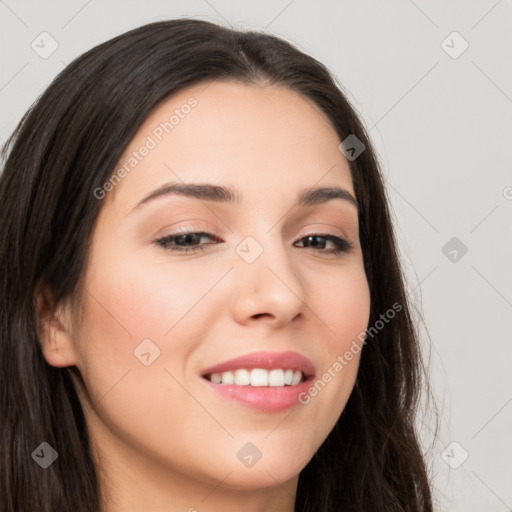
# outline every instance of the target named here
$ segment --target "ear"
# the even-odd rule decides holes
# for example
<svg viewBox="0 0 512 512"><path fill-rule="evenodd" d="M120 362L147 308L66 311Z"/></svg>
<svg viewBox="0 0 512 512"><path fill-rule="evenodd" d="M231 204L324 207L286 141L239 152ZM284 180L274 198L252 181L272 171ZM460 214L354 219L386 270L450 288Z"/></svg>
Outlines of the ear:
<svg viewBox="0 0 512 512"><path fill-rule="evenodd" d="M71 329L71 308L68 302L57 307L54 306L54 302L52 294L46 286L40 284L36 289L34 297L37 319L38 333L44 358L51 366L58 367L66 367L75 365L77 360L73 340Z"/></svg>

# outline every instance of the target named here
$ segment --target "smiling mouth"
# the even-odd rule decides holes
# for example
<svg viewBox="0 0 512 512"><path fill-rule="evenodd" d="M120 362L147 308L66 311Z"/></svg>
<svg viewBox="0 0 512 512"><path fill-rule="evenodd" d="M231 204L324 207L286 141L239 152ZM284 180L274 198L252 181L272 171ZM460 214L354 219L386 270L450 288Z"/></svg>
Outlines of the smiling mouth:
<svg viewBox="0 0 512 512"><path fill-rule="evenodd" d="M315 366L310 359L294 351L277 352L269 351L259 351L243 355L215 365L203 370L200 375L203 380L215 393L228 400L232 400L254 410L265 413L281 412L299 404L298 396L307 391L315 377L316 371Z"/></svg>
<svg viewBox="0 0 512 512"><path fill-rule="evenodd" d="M303 372L287 368L277 368L268 370L261 368L242 368L231 371L215 372L202 376L207 380L215 384L243 386L260 387L280 387L295 386L303 382L307 379Z"/></svg>

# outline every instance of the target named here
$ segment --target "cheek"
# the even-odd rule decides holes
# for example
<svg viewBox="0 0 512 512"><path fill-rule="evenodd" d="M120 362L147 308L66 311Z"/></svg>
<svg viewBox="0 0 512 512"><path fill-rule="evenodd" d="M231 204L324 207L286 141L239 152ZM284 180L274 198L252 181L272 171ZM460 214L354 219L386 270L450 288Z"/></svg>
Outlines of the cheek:
<svg viewBox="0 0 512 512"><path fill-rule="evenodd" d="M317 276L310 295L312 307L325 328L324 332L328 333L326 347L330 354L344 352L358 336L365 331L369 320L370 310L370 294L367 280L362 265L357 264L332 273L320 281Z"/></svg>
<svg viewBox="0 0 512 512"><path fill-rule="evenodd" d="M173 438L183 439L182 426L176 420L175 410L183 410L200 425L204 420L199 411L190 407L191 399L178 383L183 381L182 368L194 346L193 341L195 337L191 329L190 318L195 319L193 306L197 301L199 288L204 292L204 287L190 286L187 277L177 271L166 280L165 271L142 265L129 265L127 260L114 266L104 261L101 268L90 273L87 282L86 306L83 327L78 336L79 354L79 369L84 379L89 397L101 419L117 437L129 439L135 444L145 444L147 449L156 449L148 439L166 439L170 445ZM102 427L97 426L97 432L103 432Z"/></svg>
<svg viewBox="0 0 512 512"><path fill-rule="evenodd" d="M116 265L104 263L101 270L94 273L94 278L89 281L88 288L94 292L90 295L88 318L95 320L87 324L102 337L106 337L115 351L135 348L136 344L147 338L154 339L156 343L169 340L181 326L194 317L194 309L201 299L218 278L217 274L207 273L210 279L201 279L197 273L184 266L176 265L173 269L161 262L131 261L127 258Z"/></svg>
<svg viewBox="0 0 512 512"><path fill-rule="evenodd" d="M219 273L208 269L198 273L198 266L185 263L171 266L165 260L147 261L142 258L130 258L129 253L124 257L118 252L105 250L92 261L86 277L86 306L82 331L78 335L79 361L77 365L88 385L93 400L97 400L110 390L128 372L132 372L129 379L142 370L140 389L158 389L170 378L165 369L177 376L182 374L188 357L201 342L218 314L220 305L213 302L215 294L206 294L219 279Z"/></svg>
<svg viewBox="0 0 512 512"><path fill-rule="evenodd" d="M318 372L315 380L307 393L300 398L301 404L314 410L313 416L322 420L315 423L320 438L326 435L334 426L345 406L352 391L356 379L361 352L363 345L362 340L369 321L370 309L370 293L365 273L362 266L355 265L333 275L324 282L323 291L318 288L319 282L315 285L316 292L312 294L312 308L321 321L323 336L321 350L322 365Z"/></svg>

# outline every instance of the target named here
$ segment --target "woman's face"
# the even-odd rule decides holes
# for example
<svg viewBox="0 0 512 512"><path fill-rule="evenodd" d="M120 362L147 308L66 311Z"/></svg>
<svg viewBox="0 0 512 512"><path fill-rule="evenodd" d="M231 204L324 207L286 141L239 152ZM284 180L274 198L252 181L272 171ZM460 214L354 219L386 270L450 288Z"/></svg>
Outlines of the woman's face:
<svg viewBox="0 0 512 512"><path fill-rule="evenodd" d="M349 200L354 193L348 162L338 148L340 140L324 115L307 99L281 86L248 86L230 81L216 81L183 90L157 108L140 128L115 169L119 178L109 185L94 231L83 283L83 319L69 334L71 356L65 363L77 366L86 386L80 392L93 443L112 474L122 474L132 483L174 477L172 482L194 481L240 489L255 489L293 482L336 424L353 388L359 363L358 336L368 326L370 299L359 240L357 207ZM162 192L163 186L195 184L227 188L239 197L235 202L219 189L188 189L188 193ZM319 193L300 203L302 194L320 187L337 187L346 191L329 197ZM348 350L354 355L350 361L339 362ZM317 392L306 392L317 381Z"/></svg>

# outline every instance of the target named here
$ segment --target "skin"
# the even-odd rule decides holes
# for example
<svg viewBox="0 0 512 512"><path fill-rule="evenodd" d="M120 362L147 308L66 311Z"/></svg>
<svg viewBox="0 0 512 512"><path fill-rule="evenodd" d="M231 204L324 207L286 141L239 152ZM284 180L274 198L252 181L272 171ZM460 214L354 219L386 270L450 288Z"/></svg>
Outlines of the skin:
<svg viewBox="0 0 512 512"><path fill-rule="evenodd" d="M248 86L227 80L192 86L162 103L143 124L119 162L120 167L156 127L193 96L199 104L107 194L94 230L80 295L80 317L74 301L52 308L48 290L37 295L43 353L48 363L57 367L77 366L82 379L75 379L91 436L95 459L100 472L105 512L140 511L293 511L298 476L335 425L353 389L360 357L359 353L306 405L298 404L288 411L265 413L215 394L199 375L207 367L254 351L296 351L312 360L320 377L368 326L370 299L359 240L357 208L346 200L336 199L310 207L296 207L297 198L304 189L316 186L339 186L354 194L348 162L338 148L340 140L326 117L308 99L282 86L263 84ZM204 182L236 187L244 197L239 206L174 195L163 196L131 211L149 193L169 181ZM196 238L205 250L177 254L156 244L155 239L175 233L177 228L211 232L223 243L213 244L214 239ZM354 248L337 256L331 253L335 245L323 239L316 246L303 237L325 232L348 239ZM245 262L234 249L246 237L251 235L264 250L252 264ZM148 337L160 349L160 356L146 367L133 352ZM248 441L257 446L263 456L252 468L245 467L235 455Z"/></svg>

